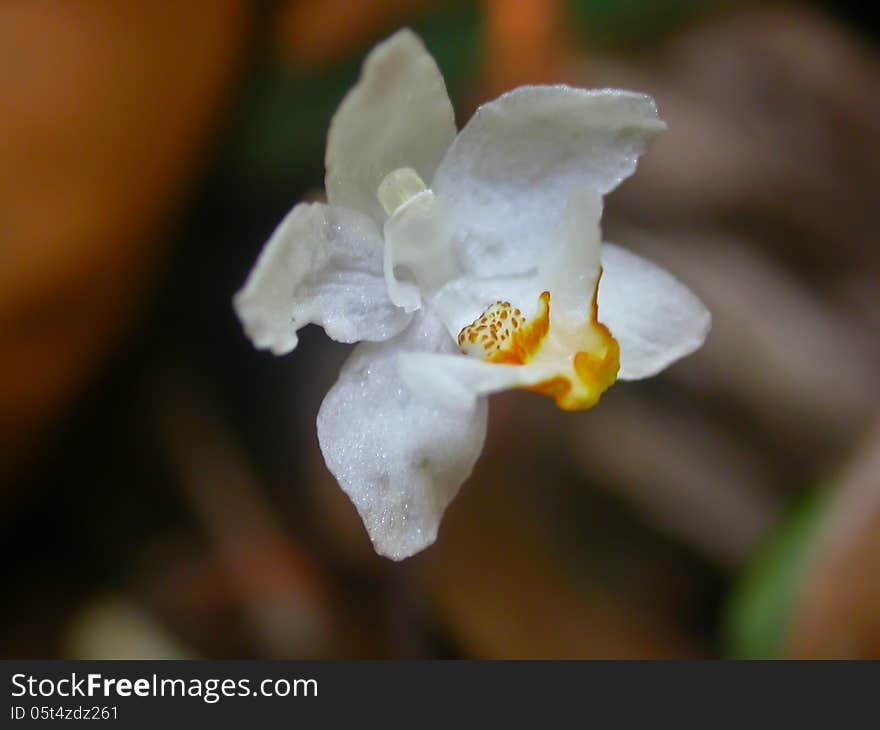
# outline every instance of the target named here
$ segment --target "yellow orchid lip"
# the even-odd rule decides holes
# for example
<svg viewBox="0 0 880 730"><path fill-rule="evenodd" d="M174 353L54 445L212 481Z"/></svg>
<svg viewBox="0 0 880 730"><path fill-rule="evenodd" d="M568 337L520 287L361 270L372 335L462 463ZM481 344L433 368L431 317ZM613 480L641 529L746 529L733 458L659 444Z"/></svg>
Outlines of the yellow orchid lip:
<svg viewBox="0 0 880 730"><path fill-rule="evenodd" d="M616 381L619 368L619 345L607 327L598 321L597 294L601 270L592 295L589 317L576 327L553 327L551 315L551 294L545 290L539 297L537 314L528 320L507 301L494 302L476 321L462 329L458 337L459 348L464 354L481 358L493 364L520 366L533 364L556 369L557 374L533 385L523 386L524 390L539 393L555 400L557 407L566 411L586 410L596 405L605 391Z"/></svg>

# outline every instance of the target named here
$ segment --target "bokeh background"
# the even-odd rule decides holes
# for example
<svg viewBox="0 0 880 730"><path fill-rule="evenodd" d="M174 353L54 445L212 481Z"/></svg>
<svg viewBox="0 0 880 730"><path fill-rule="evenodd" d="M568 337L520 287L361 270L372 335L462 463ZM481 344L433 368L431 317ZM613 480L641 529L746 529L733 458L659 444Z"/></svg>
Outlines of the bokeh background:
<svg viewBox="0 0 880 730"><path fill-rule="evenodd" d="M870 4L853 2L727 2L700 0L360 0L235 0L43 2L11 0L0 5L0 533L3 559L0 652L4 658L175 657L231 658L880 657L880 153L880 64ZM564 415L543 398L520 392L493 397L487 450L449 510L435 547L400 565L375 556L353 508L322 464L314 416L348 349L309 327L294 355L278 359L250 348L229 303L275 223L297 201L321 196L324 140L329 119L371 45L404 24L419 31L445 74L461 126L480 102L527 81L625 87L652 93L671 129L655 141L635 176L608 199L605 234L662 263L701 295L714 314L714 329L704 349L648 383L617 385L592 412Z"/></svg>

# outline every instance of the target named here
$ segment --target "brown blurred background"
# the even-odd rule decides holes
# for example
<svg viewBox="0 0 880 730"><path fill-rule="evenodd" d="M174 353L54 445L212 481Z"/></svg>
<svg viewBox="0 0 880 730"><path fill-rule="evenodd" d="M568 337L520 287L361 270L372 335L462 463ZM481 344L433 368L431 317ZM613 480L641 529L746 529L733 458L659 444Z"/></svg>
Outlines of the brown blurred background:
<svg viewBox="0 0 880 730"><path fill-rule="evenodd" d="M830 1L777 3L676 0L363 0L29 2L14 0L0 5L0 512L4 570L0 652L3 657L516 658L601 657L880 657L880 154L880 71L876 27L865 4ZM309 328L294 356L278 359L250 348L229 304L274 223L298 200L321 195L324 138L330 117L371 45L403 24L420 32L445 74L461 125L479 103L523 82L624 87L653 93L671 129L655 142L635 176L608 199L605 235L661 262L701 295L714 314L714 328L704 349L653 381L614 387L594 411L570 416L532 394L512 393L493 398L487 449L448 513L434 548L399 565L375 556L353 508L324 467L315 436L315 414L348 349Z"/></svg>

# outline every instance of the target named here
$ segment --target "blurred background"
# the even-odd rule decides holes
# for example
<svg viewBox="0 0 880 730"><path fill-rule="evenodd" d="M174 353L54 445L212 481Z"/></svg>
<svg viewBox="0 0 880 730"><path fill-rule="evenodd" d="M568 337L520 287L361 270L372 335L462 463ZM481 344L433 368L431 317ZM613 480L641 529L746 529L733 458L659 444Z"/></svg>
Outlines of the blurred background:
<svg viewBox="0 0 880 730"><path fill-rule="evenodd" d="M0 529L3 558L0 653L5 658L197 657L298 658L880 657L880 196L878 27L866 3L663 0L361 0L234 0L45 2L11 0L0 5ZM607 200L606 235L662 263L698 293L713 312L714 327L705 348L652 381L614 387L593 412L565 415L541 397L519 392L493 397L487 449L445 517L436 546L399 565L376 556L354 510L323 465L315 434L316 411L348 351L309 327L295 355L279 359L253 349L242 333L229 302L275 224L296 201L321 196L327 124L370 46L404 24L420 33L444 72L461 127L480 102L528 81L623 87L652 93L671 129L654 142L635 176Z"/></svg>

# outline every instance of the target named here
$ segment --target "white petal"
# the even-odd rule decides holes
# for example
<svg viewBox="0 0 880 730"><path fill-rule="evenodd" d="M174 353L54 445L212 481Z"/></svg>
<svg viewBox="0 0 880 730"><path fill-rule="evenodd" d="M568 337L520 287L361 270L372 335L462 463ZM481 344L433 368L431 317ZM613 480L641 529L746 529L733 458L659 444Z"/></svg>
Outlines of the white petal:
<svg viewBox="0 0 880 730"><path fill-rule="evenodd" d="M609 328L620 346L620 380L633 380L649 377L656 374L677 360L693 352L703 344L711 325L710 313L695 294L662 268L621 247L606 243L601 250L603 271L598 294L598 319Z"/></svg>
<svg viewBox="0 0 880 730"><path fill-rule="evenodd" d="M488 411L484 399L467 408L429 402L415 397L398 375L397 356L403 352L451 352L455 347L440 321L421 311L407 330L393 340L380 344L359 344L322 404L318 417L318 438L328 467L357 508L378 553L399 561L433 544L443 512L471 472L484 444Z"/></svg>
<svg viewBox="0 0 880 730"><path fill-rule="evenodd" d="M463 264L468 271L485 276L522 273L536 266L551 235L562 220L568 198L575 189L588 188L604 196L634 171L638 158L654 134L666 128L649 96L618 90L586 90L560 86L522 86L479 108L448 150L430 187L451 206L460 224L459 237Z"/></svg>
<svg viewBox="0 0 880 730"><path fill-rule="evenodd" d="M234 297L234 307L247 333L257 348L283 354L292 351L298 343L297 330L309 323L321 324L330 337L343 343L363 340L380 341L392 337L407 326L411 317L393 304L388 298L383 273L383 241L373 220L358 212L319 204L299 204L286 216L265 245L244 286Z"/></svg>
<svg viewBox="0 0 880 730"><path fill-rule="evenodd" d="M381 223L387 217L376 197L379 184L388 173L400 167L412 167L424 180L430 180L455 134L454 114L442 76L434 60L427 52L421 40L409 30L402 30L374 48L365 61L360 79L343 100L331 123L326 154L326 190L329 203L362 211Z"/></svg>
<svg viewBox="0 0 880 730"><path fill-rule="evenodd" d="M557 368L535 365L512 365L496 364L458 354L402 353L397 360L402 380L418 398L427 402L443 404L452 404L459 408L473 407L479 397L514 388L525 387L549 380L559 372Z"/></svg>

